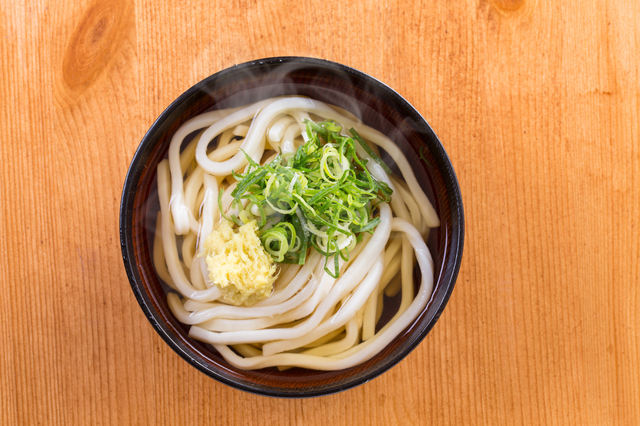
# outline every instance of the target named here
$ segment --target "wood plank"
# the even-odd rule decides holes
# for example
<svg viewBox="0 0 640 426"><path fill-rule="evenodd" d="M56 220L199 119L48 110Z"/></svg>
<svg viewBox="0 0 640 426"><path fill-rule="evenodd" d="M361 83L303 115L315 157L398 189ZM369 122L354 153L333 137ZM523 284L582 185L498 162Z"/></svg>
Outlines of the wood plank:
<svg viewBox="0 0 640 426"><path fill-rule="evenodd" d="M6 289L0 298L0 423L5 424L374 424L640 424L640 261L640 3L633 0L599 0L555 2L536 0L395 1L246 1L84 0L58 7L46 2L27 1L22 6L0 0L0 51L3 71L0 80L0 274ZM455 291L439 323L420 346L395 368L370 383L338 395L302 401L269 399L236 391L199 373L171 351L151 327L133 297L121 261L118 228L119 201L128 164L145 131L168 104L197 81L232 64L275 55L303 55L338 61L368 73L396 89L423 114L443 141L458 175L464 200L467 228L463 264Z"/></svg>

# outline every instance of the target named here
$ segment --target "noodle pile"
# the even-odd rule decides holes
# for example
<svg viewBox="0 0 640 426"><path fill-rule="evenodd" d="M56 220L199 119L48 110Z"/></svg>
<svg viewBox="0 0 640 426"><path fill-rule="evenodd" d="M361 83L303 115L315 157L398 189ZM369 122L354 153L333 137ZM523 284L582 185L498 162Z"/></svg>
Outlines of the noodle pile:
<svg viewBox="0 0 640 426"><path fill-rule="evenodd" d="M439 219L417 181L407 160L397 146L383 134L361 123L352 114L318 101L302 97L284 97L265 100L248 106L204 113L184 123L172 138L168 158L159 163L157 173L160 210L157 217L153 256L156 270L160 278L174 290L167 295L169 307L179 321L192 326L188 334L193 338L210 344L231 364L242 369L302 367L319 370L337 370L355 366L375 356L411 323L426 306L432 294L434 278L433 262L425 241L430 228L439 226ZM246 170L249 156L255 163L266 164L276 158L276 153L290 154L305 143L305 120L332 120L346 128L353 128L376 149L381 148L393 159L403 174L402 179L388 173L361 147L357 147L357 156L368 161L366 167L374 178L387 184L393 191L390 203L379 203L376 207L380 221L372 233L364 232L362 240L351 251L348 260L339 259L340 274L337 279L325 272L322 255L311 248L304 264L279 264L279 273L272 295L250 306L234 306L223 300L220 288L210 281L203 253L205 239L223 221L218 205L219 190L225 189L220 203L225 214L239 213L230 194L238 184L232 173ZM399 309L382 329L376 330L376 325L381 316L385 295L392 297L402 291ZM415 260L421 271L421 285L414 295L413 272ZM198 131L194 139L183 148L183 140Z"/></svg>

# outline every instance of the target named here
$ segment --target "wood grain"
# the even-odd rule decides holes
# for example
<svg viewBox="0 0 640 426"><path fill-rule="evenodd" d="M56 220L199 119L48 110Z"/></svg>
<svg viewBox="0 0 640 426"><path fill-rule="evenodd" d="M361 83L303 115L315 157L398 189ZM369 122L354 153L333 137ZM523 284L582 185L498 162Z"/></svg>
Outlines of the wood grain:
<svg viewBox="0 0 640 426"><path fill-rule="evenodd" d="M21 4L0 0L0 123L2 130L0 149L0 268L5 289L0 296L0 423L5 424L492 424L640 424L640 417L640 30L640 3L634 0L541 0L305 1L253 1L81 0L60 6L46 1ZM236 63L279 54L320 57L353 66L385 82L402 94L424 115L445 144L461 183L467 223L464 260L456 289L440 321L418 349L388 373L347 393L311 400L277 400L241 393L205 377L173 353L153 330L133 298L120 257L117 210L127 165L147 127L174 98L200 79Z"/></svg>

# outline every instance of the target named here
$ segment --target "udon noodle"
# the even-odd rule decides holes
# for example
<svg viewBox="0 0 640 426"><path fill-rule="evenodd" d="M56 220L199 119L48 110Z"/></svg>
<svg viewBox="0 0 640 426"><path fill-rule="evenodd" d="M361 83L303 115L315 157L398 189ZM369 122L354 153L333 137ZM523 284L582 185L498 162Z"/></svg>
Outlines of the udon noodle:
<svg viewBox="0 0 640 426"><path fill-rule="evenodd" d="M242 369L301 367L320 370L335 370L348 368L364 362L376 355L417 318L432 296L434 278L433 261L425 242L430 228L439 226L439 218L420 186L405 156L390 139L344 110L305 97L281 97L267 100L239 108L211 111L192 118L181 126L173 136L168 155L158 166L157 177L160 210L157 217L153 256L157 275L172 289L167 296L169 307L179 321L190 326L189 336L210 344L231 364ZM261 165L273 160L277 153L290 154L305 143L305 122L309 120L332 120L346 128L354 128L378 152L383 149L395 162L403 176L390 175L375 161L368 161L366 166L372 176L392 189L391 203L379 203L376 208L380 222L372 233L363 232L363 238L351 251L348 261L340 260L340 276L335 278L325 272L322 256L311 247L304 265L281 264L272 295L250 306L235 306L225 301L219 288L210 281L203 256L204 240L222 221L218 200L219 189L225 189L220 205L227 214L234 210L230 193L238 183L231 172L244 170L249 162L245 154ZM386 296L395 296L400 291L401 297L399 309L383 327L376 329ZM421 272L421 281L418 291L414 291L413 272L416 260ZM357 147L358 157L371 160L371 156L361 147ZM185 138L194 134L194 138L184 147Z"/></svg>

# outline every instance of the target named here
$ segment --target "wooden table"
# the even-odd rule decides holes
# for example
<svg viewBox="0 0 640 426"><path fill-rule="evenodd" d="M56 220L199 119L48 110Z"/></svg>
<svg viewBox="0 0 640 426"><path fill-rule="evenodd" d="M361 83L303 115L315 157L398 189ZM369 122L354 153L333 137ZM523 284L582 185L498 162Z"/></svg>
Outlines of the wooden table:
<svg viewBox="0 0 640 426"><path fill-rule="evenodd" d="M337 1L252 1L85 0L61 3L28 1L24 6L2 0L0 19L2 78L0 85L1 254L0 341L0 420L2 424L331 424L525 424L640 425L640 117L640 3L636 0L595 0ZM119 244L118 219L121 191L128 164L146 129L173 99L200 79L235 63L278 55L314 56L344 63L382 80L408 99L432 125L450 155L462 188L466 218L466 237L463 262L454 293L440 321L420 346L395 368L367 384L341 394L309 400L278 400L242 393L206 377L177 356L152 329L135 300L124 272Z"/></svg>

